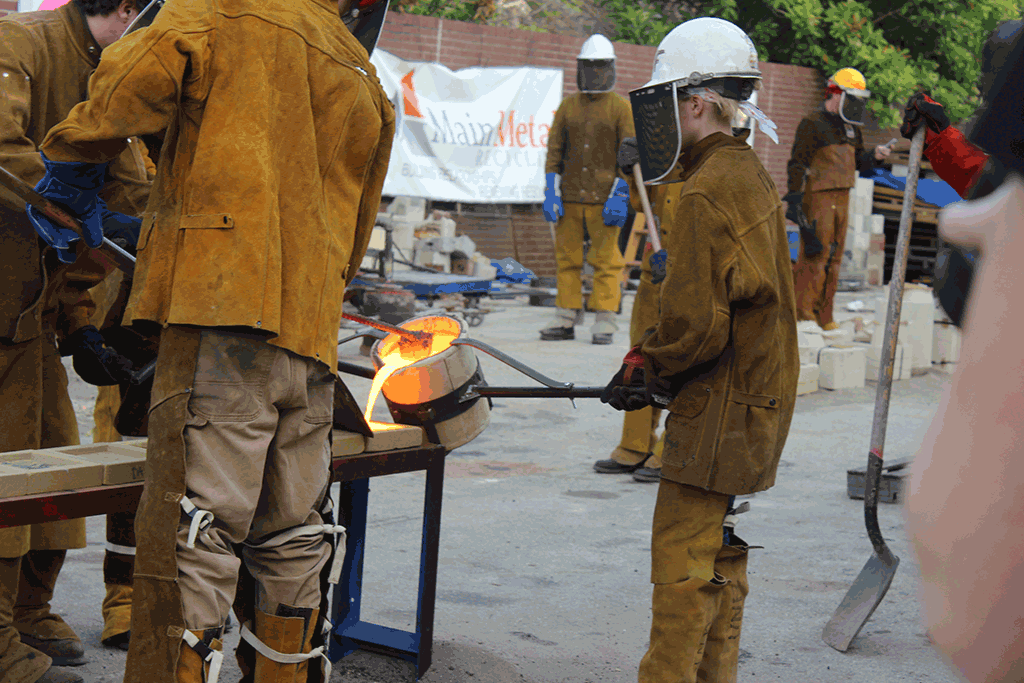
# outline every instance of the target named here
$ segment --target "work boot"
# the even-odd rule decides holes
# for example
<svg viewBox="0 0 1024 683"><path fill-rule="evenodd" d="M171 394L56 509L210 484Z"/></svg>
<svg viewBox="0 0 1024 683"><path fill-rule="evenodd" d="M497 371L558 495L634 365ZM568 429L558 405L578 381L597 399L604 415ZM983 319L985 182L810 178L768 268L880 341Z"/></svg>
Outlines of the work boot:
<svg viewBox="0 0 1024 683"><path fill-rule="evenodd" d="M574 330L574 326L582 321L583 310L556 308L555 319L552 325L540 331L541 340L555 341L564 340L571 340L575 339Z"/></svg>
<svg viewBox="0 0 1024 683"><path fill-rule="evenodd" d="M0 558L0 681L34 681L46 675L51 666L51 660L40 652L21 642L19 635L13 624L13 610L21 575L21 557L14 558Z"/></svg>
<svg viewBox="0 0 1024 683"><path fill-rule="evenodd" d="M748 546L738 537L732 534L732 545L724 546L716 556L715 571L728 581L722 592L718 612L708 634L702 660L697 672L697 681L704 683L734 683L737 679L739 649L744 603L749 590L747 575Z"/></svg>
<svg viewBox="0 0 1024 683"><path fill-rule="evenodd" d="M641 468L649 457L649 454L640 453L623 448L620 446L613 451L611 458L596 461L593 466L594 470L599 473L615 474L630 473L634 472Z"/></svg>
<svg viewBox="0 0 1024 683"><path fill-rule="evenodd" d="M255 618L254 634L259 641L275 652L284 655L309 653L312 649L312 641L319 613L319 609L307 608L302 609L281 605L276 616L257 610ZM307 680L309 660L296 663L282 663L274 660L257 651L256 656L254 683L299 683Z"/></svg>
<svg viewBox="0 0 1024 683"><path fill-rule="evenodd" d="M595 324L591 327L592 339L592 343L596 345L608 345L612 343L613 339L613 334L618 330L618 326L615 321L616 315L615 311L599 311L596 315L596 319Z"/></svg>
<svg viewBox="0 0 1024 683"><path fill-rule="evenodd" d="M21 572L18 595L13 612L15 628L19 631L21 642L52 658L54 666L79 666L85 664L84 649L78 636L64 621L61 617L51 612L50 603L57 578L66 556L66 550L31 550L21 558Z"/></svg>
<svg viewBox="0 0 1024 683"><path fill-rule="evenodd" d="M104 626L101 636L102 644L109 647L115 647L125 651L129 649L131 621L131 613L133 589L131 585L107 584L105 597L102 604L102 614L104 622Z"/></svg>
<svg viewBox="0 0 1024 683"><path fill-rule="evenodd" d="M651 455L642 467L633 472L633 479L638 482L647 483L656 483L660 481L661 477L661 470L662 456L665 438L663 432L654 445Z"/></svg>
<svg viewBox="0 0 1024 683"><path fill-rule="evenodd" d="M216 683L209 679L212 664L183 639L180 646L180 653L176 673L176 683ZM222 648L222 642L218 637L222 629L216 628L201 630L191 630L192 634L196 636L209 650L220 652Z"/></svg>
<svg viewBox="0 0 1024 683"><path fill-rule="evenodd" d="M635 481L643 483L658 483L661 479L661 468L641 467L633 472L632 476Z"/></svg>

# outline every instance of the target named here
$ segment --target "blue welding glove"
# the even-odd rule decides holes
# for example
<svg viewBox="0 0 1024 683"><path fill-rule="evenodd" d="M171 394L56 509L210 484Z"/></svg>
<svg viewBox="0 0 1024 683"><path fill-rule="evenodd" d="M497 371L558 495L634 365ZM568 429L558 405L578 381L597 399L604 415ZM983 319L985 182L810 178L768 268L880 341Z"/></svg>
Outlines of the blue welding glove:
<svg viewBox="0 0 1024 683"><path fill-rule="evenodd" d="M629 194L628 185L620 178L616 178L610 194L603 207L602 216L605 225L612 226L623 227L626 223L629 206L628 205Z"/></svg>
<svg viewBox="0 0 1024 683"><path fill-rule="evenodd" d="M40 152L47 172L34 189L43 197L60 205L81 221L86 243L89 247L97 247L102 243L103 233L102 209L97 199L105 180L107 165L75 162L53 162ZM73 245L80 238L73 230L57 225L30 204L26 209L30 220L41 238L50 246L56 249L60 262L71 263L75 261L76 255Z"/></svg>
<svg viewBox="0 0 1024 683"><path fill-rule="evenodd" d="M660 284L665 278L667 274L667 251L663 249L651 254L649 261L652 278L652 284Z"/></svg>
<svg viewBox="0 0 1024 683"><path fill-rule="evenodd" d="M560 194L559 181L559 176L555 173L546 173L546 182L545 199L543 203L543 210L545 218L548 222L556 222L560 217L564 215L564 208Z"/></svg>

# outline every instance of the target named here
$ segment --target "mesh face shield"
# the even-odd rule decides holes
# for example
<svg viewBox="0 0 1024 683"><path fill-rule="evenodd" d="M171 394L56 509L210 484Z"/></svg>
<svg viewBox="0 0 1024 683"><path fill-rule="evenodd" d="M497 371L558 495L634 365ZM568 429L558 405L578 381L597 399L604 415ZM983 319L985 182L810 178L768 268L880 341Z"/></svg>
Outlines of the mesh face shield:
<svg viewBox="0 0 1024 683"><path fill-rule="evenodd" d="M352 0L350 12L342 15L342 19L348 29L366 50L368 55L372 55L382 29L388 11L390 0Z"/></svg>
<svg viewBox="0 0 1024 683"><path fill-rule="evenodd" d="M863 118L866 107L866 99L852 95L844 91L841 95L840 101L839 112L840 118L845 122L853 125L860 126L864 124Z"/></svg>
<svg viewBox="0 0 1024 683"><path fill-rule="evenodd" d="M157 14L164 4L165 0L152 0L141 10L137 16L126 28L121 37L126 36L133 32L146 27L152 24Z"/></svg>
<svg viewBox="0 0 1024 683"><path fill-rule="evenodd" d="M580 91L586 93L600 93L609 92L613 89L616 79L615 60L577 60L577 85Z"/></svg>
<svg viewBox="0 0 1024 683"><path fill-rule="evenodd" d="M640 162L644 183L656 184L664 178L674 167L681 153L681 133L679 129L678 85L674 82L640 89L630 92L630 100L640 155Z"/></svg>

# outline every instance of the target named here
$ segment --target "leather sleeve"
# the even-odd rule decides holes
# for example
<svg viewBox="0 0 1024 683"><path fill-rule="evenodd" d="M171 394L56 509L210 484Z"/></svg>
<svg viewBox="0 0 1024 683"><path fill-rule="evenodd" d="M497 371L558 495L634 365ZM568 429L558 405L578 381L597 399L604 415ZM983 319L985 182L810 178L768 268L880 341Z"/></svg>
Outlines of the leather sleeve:
<svg viewBox="0 0 1024 683"><path fill-rule="evenodd" d="M27 134L32 115L31 106L32 79L37 45L15 22L5 22L0 27L0 108L0 165L31 185L35 185L46 173L37 147ZM5 189L0 189L0 201L9 208L21 212L25 206L25 202Z"/></svg>
<svg viewBox="0 0 1024 683"><path fill-rule="evenodd" d="M567 100L563 100L555 114L548 137L547 153L545 165L545 173L563 173L563 157L566 131L565 126L565 111Z"/></svg>
<svg viewBox="0 0 1024 683"><path fill-rule="evenodd" d="M816 151L826 143L822 138L813 121L808 118L803 118L798 126L795 136L790 158L787 165L788 187L788 192L799 192L803 190L805 175L809 168Z"/></svg>

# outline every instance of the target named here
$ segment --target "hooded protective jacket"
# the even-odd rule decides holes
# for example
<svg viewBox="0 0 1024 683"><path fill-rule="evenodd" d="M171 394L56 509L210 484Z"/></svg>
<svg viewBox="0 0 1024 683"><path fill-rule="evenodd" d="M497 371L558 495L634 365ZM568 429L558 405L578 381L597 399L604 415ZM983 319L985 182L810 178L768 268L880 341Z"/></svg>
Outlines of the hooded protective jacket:
<svg viewBox="0 0 1024 683"><path fill-rule="evenodd" d="M88 79L98 65L101 51L76 3L72 2L52 11L12 14L0 19L0 165L32 186L46 173L38 149L49 129L64 120L73 107L86 98ZM5 189L0 187L0 271L4 289L0 301L0 340L16 344L42 335L44 313L60 312L55 331L62 337L87 324L93 306L86 290L97 283L107 272L104 266L89 258L81 258L72 266L58 265L54 259L45 259L35 232L25 213L25 202ZM110 180L101 194L112 210L134 215L140 214L147 200L154 168L142 143L133 138L114 158L108 172Z"/></svg>
<svg viewBox="0 0 1024 683"><path fill-rule="evenodd" d="M51 131L42 148L48 158L59 161L102 163L120 154L127 136L166 132L153 193L142 222L136 275L125 319L208 327L243 327L267 332L269 343L335 367L344 288L355 275L371 233L388 164L394 128L394 113L363 47L343 26L335 0L261 1L257 0L169 0L151 24L109 47L91 85L90 99Z"/></svg>
<svg viewBox="0 0 1024 683"><path fill-rule="evenodd" d="M660 321L641 343L648 373L663 378L680 389L669 406L661 476L678 483L725 494L747 494L772 487L794 409L799 368L793 283L784 225L784 215L777 189L751 148L741 139L716 133L695 144L681 156L673 180L682 182L667 248L667 276L662 285Z"/></svg>

